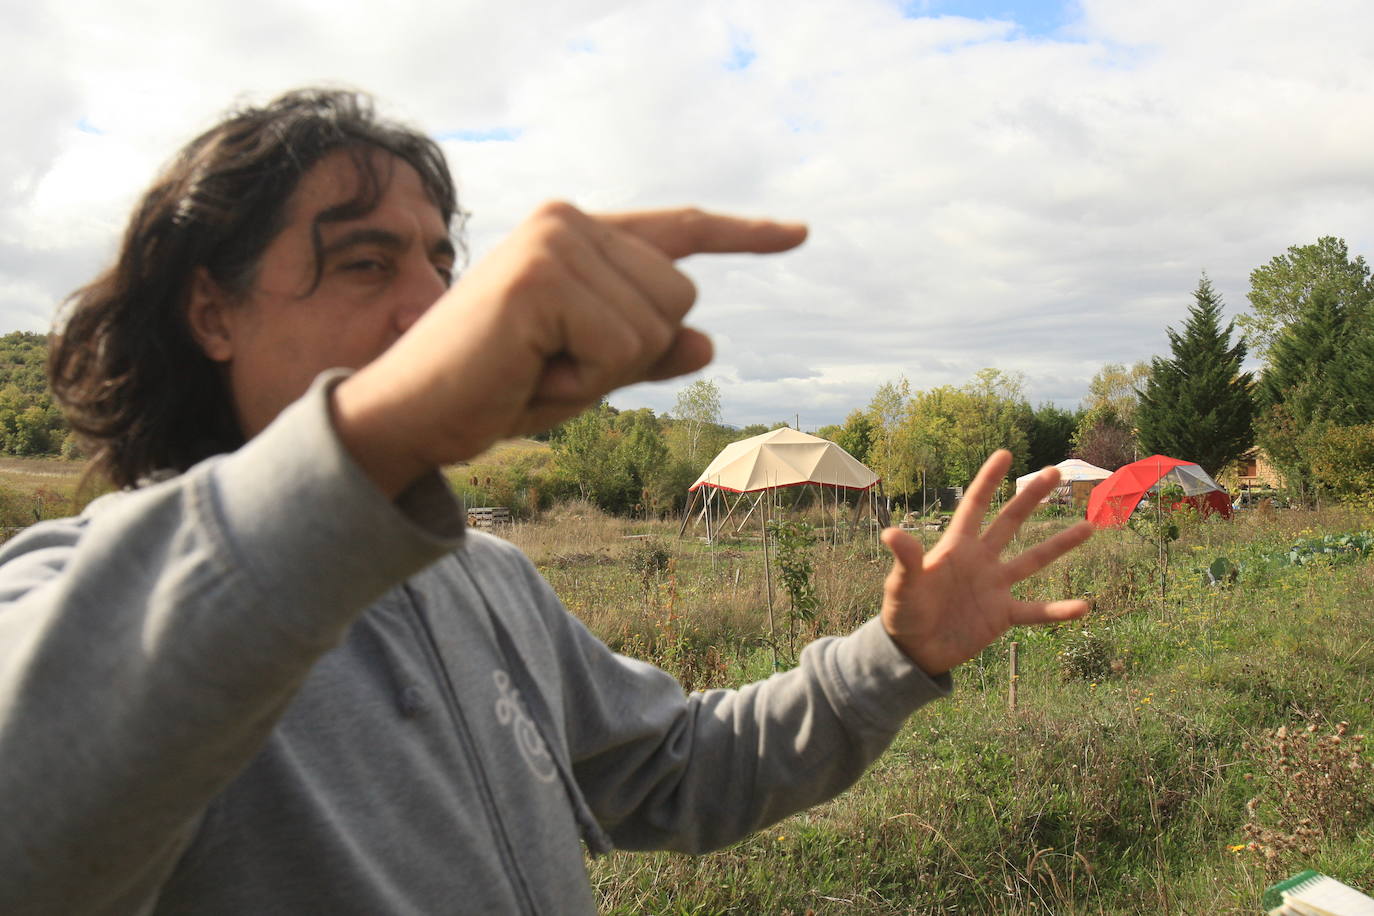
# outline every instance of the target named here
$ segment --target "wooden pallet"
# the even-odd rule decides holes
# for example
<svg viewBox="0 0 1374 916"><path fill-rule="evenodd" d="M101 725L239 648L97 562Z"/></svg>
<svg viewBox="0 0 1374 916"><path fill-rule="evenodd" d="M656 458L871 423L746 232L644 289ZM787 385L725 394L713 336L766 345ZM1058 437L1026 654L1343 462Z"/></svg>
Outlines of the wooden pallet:
<svg viewBox="0 0 1374 916"><path fill-rule="evenodd" d="M467 519L469 527L488 529L511 523L510 511L508 507L473 507L467 509Z"/></svg>

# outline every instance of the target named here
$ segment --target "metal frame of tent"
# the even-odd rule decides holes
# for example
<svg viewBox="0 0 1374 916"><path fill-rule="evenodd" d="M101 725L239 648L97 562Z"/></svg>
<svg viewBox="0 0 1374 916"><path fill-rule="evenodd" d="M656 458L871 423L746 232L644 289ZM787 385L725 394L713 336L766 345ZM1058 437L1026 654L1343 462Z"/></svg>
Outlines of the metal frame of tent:
<svg viewBox="0 0 1374 916"><path fill-rule="evenodd" d="M840 506L849 492L861 492L864 498L855 501L852 512L848 512L850 526L857 526L863 517L879 521L877 526L870 525L875 534L883 527L884 502L882 498L881 480L863 488L809 481L804 483L764 487L748 491L739 491L704 482L693 492L684 509L678 537L684 536L689 524L705 522L707 543L714 543L742 505L748 505L747 510L735 525L733 535L740 537L755 512L759 512L761 524L766 524L773 510L783 510L780 496L783 490L808 489L816 493L816 502L827 519L832 542L837 542L841 519Z"/></svg>

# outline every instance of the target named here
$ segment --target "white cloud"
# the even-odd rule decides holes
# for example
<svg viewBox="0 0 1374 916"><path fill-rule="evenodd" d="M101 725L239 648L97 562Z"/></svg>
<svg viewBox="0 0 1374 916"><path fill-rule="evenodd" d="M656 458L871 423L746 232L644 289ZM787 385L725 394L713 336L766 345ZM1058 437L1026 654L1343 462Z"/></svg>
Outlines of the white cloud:
<svg viewBox="0 0 1374 916"><path fill-rule="evenodd" d="M246 7L218 0L195 4L78 2L20 9L0 46L22 91L0 102L15 141L0 152L0 329L31 328L112 249L128 204L171 151L244 93L260 99L298 83L328 81L372 89L386 110L443 136L458 175L478 256L543 198L564 197L591 209L689 204L809 220L813 236L800 251L773 258L691 259L686 266L703 291L693 322L716 334L726 416L735 423L770 422L799 413L808 427L837 421L900 372L917 387L962 383L984 365L1025 373L1029 398L1072 405L1102 362L1134 362L1166 349L1164 327L1181 323L1199 275L1206 268L1233 313L1244 307L1248 272L1287 248L1329 234L1345 237L1354 252L1374 257L1367 155L1374 144L1373 8L1361 0L1215 2L1083 0L1080 17L1053 36L1030 36L1013 21L903 17L898 2L823 0L811 4L584 0L513 7L408 0L365 11L309 0ZM615 396L618 405L669 408L680 382L634 388ZM497 142L463 142L464 134L508 137Z"/></svg>

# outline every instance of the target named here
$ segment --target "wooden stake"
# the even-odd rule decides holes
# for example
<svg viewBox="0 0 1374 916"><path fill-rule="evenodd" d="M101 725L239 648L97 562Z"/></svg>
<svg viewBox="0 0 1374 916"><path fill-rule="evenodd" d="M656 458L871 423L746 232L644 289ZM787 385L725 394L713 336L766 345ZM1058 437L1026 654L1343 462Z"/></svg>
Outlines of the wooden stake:
<svg viewBox="0 0 1374 916"><path fill-rule="evenodd" d="M1009 662L1010 668L1008 696L1008 706L1009 712L1016 713L1018 702L1019 660L1018 655L1019 643L1013 640L1010 644L1010 658Z"/></svg>

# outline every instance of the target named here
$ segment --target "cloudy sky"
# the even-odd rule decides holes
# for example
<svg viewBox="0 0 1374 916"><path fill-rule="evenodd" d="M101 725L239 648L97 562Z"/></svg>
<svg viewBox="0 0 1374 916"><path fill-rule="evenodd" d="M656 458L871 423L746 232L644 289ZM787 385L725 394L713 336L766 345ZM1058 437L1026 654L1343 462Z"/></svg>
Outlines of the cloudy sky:
<svg viewBox="0 0 1374 916"><path fill-rule="evenodd" d="M813 230L806 246L784 256L686 261L702 292L692 321L715 336L718 360L703 373L720 383L725 419L738 425L799 417L810 430L867 403L878 384L904 374L915 388L964 383L985 365L1023 374L1028 399L1074 407L1103 362L1133 362L1167 351L1165 327L1180 325L1204 269L1234 315L1245 308L1249 272L1292 245L1340 235L1355 253L1374 259L1374 12L1368 0L762 0L552 0L498 4L473 0L195 2L56 0L7 6L0 46L8 88L0 99L0 330L48 330L56 303L110 259L131 203L169 153L239 99L262 101L293 85L324 83L369 89L386 111L441 137L459 179L476 259L543 199L558 197L595 210L681 204L806 220ZM612 397L616 406L670 409L681 382L631 388Z"/></svg>

